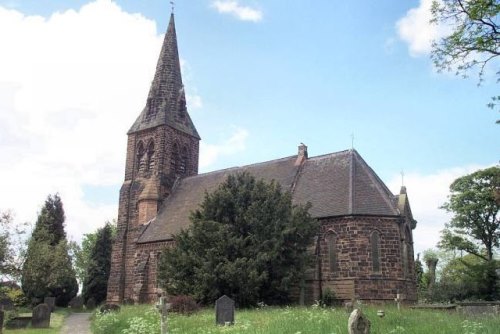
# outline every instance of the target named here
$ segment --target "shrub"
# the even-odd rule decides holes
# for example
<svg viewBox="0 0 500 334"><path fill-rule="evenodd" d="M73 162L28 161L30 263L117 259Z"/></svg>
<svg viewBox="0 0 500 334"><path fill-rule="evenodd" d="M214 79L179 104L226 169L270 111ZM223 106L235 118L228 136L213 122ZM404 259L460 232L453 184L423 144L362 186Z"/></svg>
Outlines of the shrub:
<svg viewBox="0 0 500 334"><path fill-rule="evenodd" d="M335 301L335 295L333 291L329 288L326 288L322 295L320 302L320 306L323 307L330 307L334 305Z"/></svg>
<svg viewBox="0 0 500 334"><path fill-rule="evenodd" d="M189 296L181 295L179 296L175 296L170 299L170 302L171 306L170 311L182 314L186 314L188 315L193 313L199 310L199 306L193 298Z"/></svg>

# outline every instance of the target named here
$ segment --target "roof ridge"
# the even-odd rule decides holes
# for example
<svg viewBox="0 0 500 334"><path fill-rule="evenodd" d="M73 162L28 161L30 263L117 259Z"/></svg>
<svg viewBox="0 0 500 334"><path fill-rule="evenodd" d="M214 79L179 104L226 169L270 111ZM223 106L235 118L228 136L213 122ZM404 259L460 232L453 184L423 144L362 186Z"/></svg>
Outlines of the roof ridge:
<svg viewBox="0 0 500 334"><path fill-rule="evenodd" d="M262 162L245 165L239 166L234 166L221 169L203 173L183 178L183 180L191 179L207 175L229 171L236 169L239 169L249 167L273 163L277 162L281 160L285 160L289 159L294 158L297 156L295 155L291 155L293 156L289 156L271 160L266 161Z"/></svg>

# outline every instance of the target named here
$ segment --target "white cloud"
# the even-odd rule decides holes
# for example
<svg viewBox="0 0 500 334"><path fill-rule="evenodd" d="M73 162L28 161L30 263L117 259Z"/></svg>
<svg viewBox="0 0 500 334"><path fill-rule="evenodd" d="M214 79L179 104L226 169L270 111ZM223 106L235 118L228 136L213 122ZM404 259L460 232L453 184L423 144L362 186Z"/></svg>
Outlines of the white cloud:
<svg viewBox="0 0 500 334"><path fill-rule="evenodd" d="M212 7L216 9L219 13L228 14L232 15L240 20L244 21L248 21L257 22L261 21L263 17L263 14L261 10L256 9L246 6L240 5L238 1L234 0L217 0L212 2Z"/></svg>
<svg viewBox="0 0 500 334"><path fill-rule="evenodd" d="M429 54L431 50L432 41L440 38L446 36L449 31L446 27L429 23L432 18L431 12L431 8L433 0L420 0L418 7L410 9L403 18L399 19L396 24L396 28L400 39L404 40L408 45L410 54L415 57L417 56Z"/></svg>
<svg viewBox="0 0 500 334"><path fill-rule="evenodd" d="M438 171L434 173L425 175L418 173L409 173L404 176L404 181L411 206L412 211L414 218L418 221L416 229L413 231L415 255L429 248L436 248L436 245L440 238L440 232L452 216L444 210L438 208L446 202L449 194L449 186L457 178L489 166L470 165L468 166L452 168ZM392 191L397 194L401 184L401 175L396 175L387 184Z"/></svg>
<svg viewBox="0 0 500 334"><path fill-rule="evenodd" d="M60 192L65 207L68 233L74 240L107 221L117 216L117 203L96 204L83 196L85 187L118 186L122 183L126 144L126 132L143 106L163 37L157 32L155 23L140 15L127 13L110 0L96 0L79 9L56 13L46 18L39 16L27 16L17 11L0 7L0 74L0 210L14 209L17 221L35 222L38 211L49 193Z"/></svg>
<svg viewBox="0 0 500 334"><path fill-rule="evenodd" d="M246 146L246 140L248 136L248 131L244 129L240 128L235 128L232 134L228 139L223 142L219 144L207 144L203 142L200 143L200 159L199 164L201 169L209 166L215 162L220 156L225 156L234 154L240 152L244 150Z"/></svg>

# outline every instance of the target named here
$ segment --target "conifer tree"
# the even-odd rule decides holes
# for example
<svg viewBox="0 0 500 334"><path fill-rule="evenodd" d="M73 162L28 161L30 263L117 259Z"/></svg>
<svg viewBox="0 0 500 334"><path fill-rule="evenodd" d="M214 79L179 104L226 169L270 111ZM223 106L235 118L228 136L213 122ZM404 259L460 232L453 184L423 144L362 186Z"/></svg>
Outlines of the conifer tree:
<svg viewBox="0 0 500 334"><path fill-rule="evenodd" d="M63 205L59 195L50 196L49 195L38 217L35 228L31 236L28 246L26 258L22 270L22 276L21 280L23 291L28 299L34 303L38 303L42 301L44 297L51 296L56 297L56 305L61 306L67 306L68 302L76 295L78 288L75 273L72 266L71 259L68 254L68 245L64 228L64 221L65 219Z"/></svg>
<svg viewBox="0 0 500 334"><path fill-rule="evenodd" d="M96 238L91 250L89 261L84 280L82 293L85 303L92 297L97 305L106 300L107 285L110 272L112 244L112 235L113 231L112 226L108 223L96 232Z"/></svg>
<svg viewBox="0 0 500 334"><path fill-rule="evenodd" d="M186 230L175 236L176 246L163 252L160 261L159 278L162 285L170 295L192 295L200 302L208 304L225 294L234 298L238 305L245 306L254 305L260 301L270 304L288 303L291 288L297 286L310 262L311 255L307 250L317 233L318 223L310 217L308 210L309 206L293 206L290 192L283 192L279 184L275 182L267 183L257 180L247 173L230 176L215 192L206 195L201 207L192 214L192 225Z"/></svg>

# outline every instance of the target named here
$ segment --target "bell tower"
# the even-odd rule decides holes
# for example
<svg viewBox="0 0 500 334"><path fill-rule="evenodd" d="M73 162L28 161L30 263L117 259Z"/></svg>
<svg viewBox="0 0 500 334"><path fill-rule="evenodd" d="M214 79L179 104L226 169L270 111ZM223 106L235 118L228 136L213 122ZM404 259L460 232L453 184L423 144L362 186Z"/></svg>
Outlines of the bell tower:
<svg viewBox="0 0 500 334"><path fill-rule="evenodd" d="M125 179L120 191L117 234L112 253L111 270L108 286L107 301L113 303L120 303L134 297L134 279L132 271L135 265L135 241L140 234L143 225L155 218L163 200L168 197L177 179L198 174L199 144L200 137L187 111L185 93L181 73L174 17L172 12L157 64L155 73L144 108L128 132L127 151L125 171Z"/></svg>

